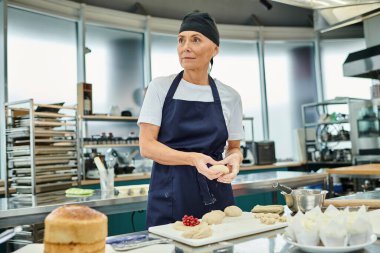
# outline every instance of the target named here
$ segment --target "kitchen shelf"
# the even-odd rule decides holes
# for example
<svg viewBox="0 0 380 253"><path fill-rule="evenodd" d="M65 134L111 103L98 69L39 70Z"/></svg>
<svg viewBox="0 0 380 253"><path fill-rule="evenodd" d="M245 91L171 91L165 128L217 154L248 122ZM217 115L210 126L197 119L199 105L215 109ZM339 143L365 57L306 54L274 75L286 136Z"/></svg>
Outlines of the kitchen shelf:
<svg viewBox="0 0 380 253"><path fill-rule="evenodd" d="M347 142L351 142L351 140L338 140L336 141L319 141L321 142L313 141L306 141L306 144L311 144L322 143L326 143L324 144L328 143L330 144L331 143L340 143Z"/></svg>
<svg viewBox="0 0 380 253"><path fill-rule="evenodd" d="M139 147L139 144L95 144L93 145L83 145L83 148L114 148L131 147Z"/></svg>
<svg viewBox="0 0 380 253"><path fill-rule="evenodd" d="M315 127L323 125L327 125L342 124L349 123L349 120L341 120L343 121L329 122L325 122L311 123L307 123L303 126L308 127Z"/></svg>
<svg viewBox="0 0 380 253"><path fill-rule="evenodd" d="M302 106L309 107L321 106L330 105L343 105L347 104L352 101L360 101L364 100L359 98L341 97L336 97L338 98L323 101L321 102L317 102L305 104Z"/></svg>
<svg viewBox="0 0 380 253"><path fill-rule="evenodd" d="M97 115L83 115L85 116L81 116L80 119L88 121L124 121L137 122L138 118L138 117L121 116L117 116Z"/></svg>
<svg viewBox="0 0 380 253"><path fill-rule="evenodd" d="M304 132L304 142L307 164L333 165L334 164L351 164L352 160L352 147L353 147L351 134L352 126L352 109L350 105L354 102L363 101L362 99L345 97L314 103L310 103L302 105L302 117Z"/></svg>
<svg viewBox="0 0 380 253"><path fill-rule="evenodd" d="M77 120L79 137L80 149L80 165L81 175L86 179L86 173L88 169L93 169L92 161L88 161L88 159L92 160L92 156L86 156L85 153L89 153L89 149L94 149L127 148L139 148L139 144L135 143L129 143L115 144L118 142L124 140L132 141L132 139L127 139L130 138L135 138L136 142L139 139L134 136L130 136L128 135L128 129L132 127L137 127L138 117L126 116L120 116L98 115L82 115L78 116ZM110 143L112 142L107 140L99 141L96 140L93 142L85 139L92 133L89 130L92 125L90 122L96 123L97 122L103 122L122 123L126 124L125 128L126 132L123 136L129 136L129 138L123 137L123 138L114 136L113 140L115 143ZM105 153L105 150L100 150L101 155ZM104 144L88 144L90 143L106 143ZM133 130L133 132L138 132L138 130ZM109 129L107 129L107 132L110 132ZM97 149L96 153L99 151ZM116 139L120 139L120 141ZM133 150L129 150L132 152Z"/></svg>

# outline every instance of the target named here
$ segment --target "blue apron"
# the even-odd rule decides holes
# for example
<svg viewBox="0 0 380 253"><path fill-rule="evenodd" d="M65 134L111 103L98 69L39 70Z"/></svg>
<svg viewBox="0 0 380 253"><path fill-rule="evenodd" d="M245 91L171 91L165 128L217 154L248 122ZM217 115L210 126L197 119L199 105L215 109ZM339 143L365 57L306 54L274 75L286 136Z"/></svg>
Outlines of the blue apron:
<svg viewBox="0 0 380 253"><path fill-rule="evenodd" d="M234 199L231 184L220 183L215 180L209 180L197 171L194 166L182 165L178 166L164 165L154 162L151 177L148 197L147 218L147 228L154 226L166 224L181 220L185 214L200 218L206 213L213 210L222 210L226 207L234 204ZM172 99L183 76L183 71L176 76L170 87L163 106L161 126L158 137L158 141L176 150L188 152L198 152L210 156L217 161L223 159L222 155L228 137L228 133L217 88L213 79L209 75L209 84L212 90L213 102L188 101Z"/></svg>

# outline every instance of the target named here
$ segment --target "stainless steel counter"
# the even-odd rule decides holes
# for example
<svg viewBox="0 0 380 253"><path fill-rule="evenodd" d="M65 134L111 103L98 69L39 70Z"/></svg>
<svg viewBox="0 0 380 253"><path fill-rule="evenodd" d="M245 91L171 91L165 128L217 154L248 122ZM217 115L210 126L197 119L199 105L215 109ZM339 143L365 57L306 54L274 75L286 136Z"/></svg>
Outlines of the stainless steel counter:
<svg viewBox="0 0 380 253"><path fill-rule="evenodd" d="M293 188L319 184L323 184L323 188L326 188L327 177L327 173L311 173L301 172L279 171L272 172L254 173L244 175L240 175L233 181L232 185L235 196L239 196L243 195L260 193L265 192L269 192L273 191L272 186L273 182L278 182Z"/></svg>
<svg viewBox="0 0 380 253"><path fill-rule="evenodd" d="M106 214L112 214L129 212L146 209L147 201L147 196L135 197L131 197L111 195L107 196L101 194L100 191L96 191L94 195L90 197L76 198L68 198L64 196L64 192L57 192L35 196L22 197L0 198L0 228L8 227L12 226L38 223L42 223L46 215L59 206L63 204L84 204L100 211ZM279 172L267 172L239 175L232 184L235 196L237 196L273 191L272 187L272 183L276 181L294 187L304 186L322 183L326 183L327 174L313 174L302 172L292 172L283 171Z"/></svg>

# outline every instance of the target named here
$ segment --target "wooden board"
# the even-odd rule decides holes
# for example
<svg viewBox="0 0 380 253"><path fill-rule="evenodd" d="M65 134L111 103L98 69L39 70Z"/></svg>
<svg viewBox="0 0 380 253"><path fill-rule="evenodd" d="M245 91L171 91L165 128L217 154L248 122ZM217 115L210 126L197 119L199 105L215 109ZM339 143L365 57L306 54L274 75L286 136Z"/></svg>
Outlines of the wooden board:
<svg viewBox="0 0 380 253"><path fill-rule="evenodd" d="M201 246L209 244L233 239L263 232L277 229L285 227L289 224L285 223L276 223L272 225L266 225L261 223L259 219L254 218L253 213L247 212L243 212L243 215L239 217L227 217L224 219L222 224L214 225L212 227L213 232L212 236L207 238L201 239L189 239L182 237L183 231L178 231L173 228L171 224L159 226L151 227L149 228L149 232L165 237L169 238L182 243L195 247Z"/></svg>
<svg viewBox="0 0 380 253"><path fill-rule="evenodd" d="M332 205L336 207L358 206L364 205L371 209L380 209L380 199L326 199L325 201L324 199L323 206L325 207L329 207L327 206Z"/></svg>
<svg viewBox="0 0 380 253"><path fill-rule="evenodd" d="M334 174L353 175L380 175L380 164L364 164L366 165L361 165L344 167L333 169L328 169L327 172L329 174Z"/></svg>

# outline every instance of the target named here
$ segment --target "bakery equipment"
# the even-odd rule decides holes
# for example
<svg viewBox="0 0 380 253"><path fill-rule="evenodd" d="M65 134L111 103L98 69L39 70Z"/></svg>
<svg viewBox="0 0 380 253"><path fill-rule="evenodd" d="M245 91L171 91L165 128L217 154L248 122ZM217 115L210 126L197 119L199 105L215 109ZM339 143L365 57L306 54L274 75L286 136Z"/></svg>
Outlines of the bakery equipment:
<svg viewBox="0 0 380 253"><path fill-rule="evenodd" d="M351 136L352 142L352 155L356 163L360 163L362 161L372 161L380 159L380 125L379 123L380 99L373 99L371 100L365 100L353 103L350 104L350 110L352 110L352 117L350 117Z"/></svg>
<svg viewBox="0 0 380 253"><path fill-rule="evenodd" d="M285 199L285 201L290 210L294 212L298 212L299 211L304 212L309 211L315 207L320 206L318 207L322 207L322 205L328 192L329 191L323 190L315 190L303 189L299 189L297 190L293 190L291 194L288 194L284 192L281 192Z"/></svg>
<svg viewBox="0 0 380 253"><path fill-rule="evenodd" d="M255 163L259 165L272 164L276 162L275 149L275 145L273 141L262 141L258 142L254 142L254 147Z"/></svg>
<svg viewBox="0 0 380 253"><path fill-rule="evenodd" d="M144 235L121 235L112 237L107 239L105 243L112 245L113 248L117 251L125 251L139 248L157 244L170 243L173 241L171 239L161 238L152 238L147 235L142 234Z"/></svg>
<svg viewBox="0 0 380 253"><path fill-rule="evenodd" d="M6 230L0 234L0 244L1 244L7 241L13 237L18 233L22 231L22 227L20 226L19 226Z"/></svg>
<svg viewBox="0 0 380 253"><path fill-rule="evenodd" d="M240 146L243 156L242 165L247 166L253 165L254 161L254 159L252 151L252 143L247 143L246 145L242 145Z"/></svg>
<svg viewBox="0 0 380 253"><path fill-rule="evenodd" d="M6 119L6 157L7 167L5 193L7 196L9 187L15 188L17 194L37 194L50 191L66 189L71 187L74 181L79 182L81 176L78 169L78 146L76 116L76 108L69 106L63 106L63 103L49 104L41 104L35 103L33 99L20 101L5 103Z"/></svg>
<svg viewBox="0 0 380 253"><path fill-rule="evenodd" d="M289 187L282 184L277 183L279 182L274 182L272 185L273 188L280 190L286 193L286 194L290 194L292 193L292 189Z"/></svg>
<svg viewBox="0 0 380 253"><path fill-rule="evenodd" d="M115 158L114 162L115 174L127 174L132 173L132 172L135 168L132 163L134 157L138 155L139 151L138 150L134 150L129 153L128 154L119 152L115 149L111 149L113 148L107 150L106 161L108 165L108 161L111 157Z"/></svg>

